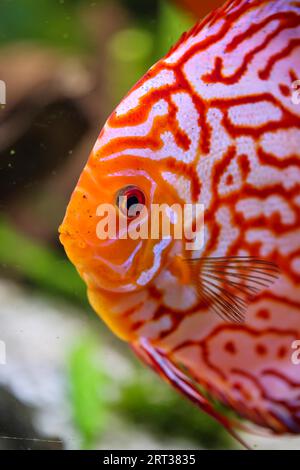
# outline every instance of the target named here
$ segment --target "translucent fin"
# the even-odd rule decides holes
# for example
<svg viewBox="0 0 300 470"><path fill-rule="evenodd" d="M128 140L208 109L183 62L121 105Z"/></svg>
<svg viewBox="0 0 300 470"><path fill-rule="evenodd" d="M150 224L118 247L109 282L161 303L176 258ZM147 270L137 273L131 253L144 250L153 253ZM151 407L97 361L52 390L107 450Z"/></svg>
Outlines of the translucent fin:
<svg viewBox="0 0 300 470"><path fill-rule="evenodd" d="M195 272L195 282L198 294L203 302L223 319L239 323L244 321L248 305L252 298L262 290L269 287L279 276L279 269L276 264L253 257L244 256L234 256L230 257L208 257L185 260L192 265Z"/></svg>

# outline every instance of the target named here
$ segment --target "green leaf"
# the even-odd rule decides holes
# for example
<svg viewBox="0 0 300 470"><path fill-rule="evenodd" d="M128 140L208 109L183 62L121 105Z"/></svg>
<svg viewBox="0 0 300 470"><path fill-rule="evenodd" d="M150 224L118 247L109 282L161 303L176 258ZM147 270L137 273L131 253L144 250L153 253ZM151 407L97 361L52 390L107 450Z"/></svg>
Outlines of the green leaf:
<svg viewBox="0 0 300 470"><path fill-rule="evenodd" d="M74 348L71 354L69 362L70 392L71 405L75 424L79 430L82 440L82 448L92 448L96 440L104 430L106 423L107 395L109 380L103 371L99 359L98 348L93 338L83 338Z"/></svg>
<svg viewBox="0 0 300 470"><path fill-rule="evenodd" d="M18 232L9 222L2 218L0 221L0 263L2 271L8 270L16 272L42 289L71 299L87 305L86 296L86 289L83 282L69 261L43 245Z"/></svg>

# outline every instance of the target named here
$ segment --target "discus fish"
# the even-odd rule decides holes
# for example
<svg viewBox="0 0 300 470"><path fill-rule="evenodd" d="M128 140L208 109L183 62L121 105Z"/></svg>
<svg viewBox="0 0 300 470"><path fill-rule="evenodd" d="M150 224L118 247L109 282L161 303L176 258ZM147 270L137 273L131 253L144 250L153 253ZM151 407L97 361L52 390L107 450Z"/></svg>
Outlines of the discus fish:
<svg viewBox="0 0 300 470"><path fill-rule="evenodd" d="M293 0L230 0L186 33L164 58L154 65L126 96L108 119L98 139L71 198L60 232L60 239L69 257L86 283L90 302L98 314L118 336L129 343L141 359L178 390L221 423L234 435L240 419L233 421L215 409L215 399L235 411L237 416L276 433L300 433L300 367L292 362L292 345L300 336L300 102L297 98L297 81L300 77L300 2ZM142 239L120 235L103 241L97 235L97 225L101 219L97 208L103 203L116 207L119 219L127 217L119 195L125 196L127 208L138 203L151 211L152 204L180 205L201 203L205 207L203 247L188 251L185 242L172 236ZM145 217L139 220L141 227L146 221Z"/></svg>

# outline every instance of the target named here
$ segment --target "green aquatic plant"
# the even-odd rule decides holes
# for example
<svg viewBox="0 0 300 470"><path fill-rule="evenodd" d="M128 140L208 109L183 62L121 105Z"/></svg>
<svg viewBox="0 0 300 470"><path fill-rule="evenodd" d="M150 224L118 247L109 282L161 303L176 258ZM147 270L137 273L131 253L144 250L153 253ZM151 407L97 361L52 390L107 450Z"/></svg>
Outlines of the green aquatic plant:
<svg viewBox="0 0 300 470"><path fill-rule="evenodd" d="M103 370L99 357L99 349L94 339L90 337L80 339L71 352L69 360L69 371L70 399L74 423L80 434L82 448L92 448L96 441L101 435L107 425L107 401L105 391L109 383L109 379Z"/></svg>
<svg viewBox="0 0 300 470"><path fill-rule="evenodd" d="M170 439L189 440L191 447L214 448L229 448L232 442L226 431L211 418L200 412L191 404L176 392L172 390L149 370L145 370L138 362L132 363L129 354L127 359L133 371L126 380L117 376L113 377L105 372L105 362L104 353L100 351L95 338L83 337L79 341L70 355L69 378L70 378L71 404L75 425L81 437L83 447L91 447L101 440L102 435L110 425L110 418L113 414L135 426L142 432L150 433L162 442L170 442Z"/></svg>
<svg viewBox="0 0 300 470"><path fill-rule="evenodd" d="M87 306L85 288L83 283L70 263L64 257L45 245L30 238L20 232L10 223L3 217L0 221L0 271L3 275L16 274L44 291L63 297Z"/></svg>

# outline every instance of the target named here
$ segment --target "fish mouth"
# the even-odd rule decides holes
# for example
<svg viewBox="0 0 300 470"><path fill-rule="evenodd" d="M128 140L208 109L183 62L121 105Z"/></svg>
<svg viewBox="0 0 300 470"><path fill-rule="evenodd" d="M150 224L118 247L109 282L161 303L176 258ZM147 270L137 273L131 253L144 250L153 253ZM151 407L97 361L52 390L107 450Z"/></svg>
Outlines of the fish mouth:
<svg viewBox="0 0 300 470"><path fill-rule="evenodd" d="M61 224L58 230L60 242L61 242L65 249L69 243L73 243L78 245L78 247L83 247L83 249L86 245L86 244L83 238L77 233L76 234L76 235L71 231L63 224Z"/></svg>
<svg viewBox="0 0 300 470"><path fill-rule="evenodd" d="M70 230L68 226L62 223L58 230L60 242L63 246L67 256L71 262L76 268L79 274L89 288L94 290L116 293L123 293L135 291L137 287L135 283L131 282L134 275L133 271L134 267L130 258L120 263L114 263L108 258L102 256L100 248L99 251L87 241L80 234L73 230Z"/></svg>
<svg viewBox="0 0 300 470"><path fill-rule="evenodd" d="M87 254L87 244L83 237L79 233L75 232L69 228L66 224L62 223L58 230L59 235L59 239L64 248L65 252L67 256L71 262L76 268L82 278L84 279L84 274L86 262L85 262Z"/></svg>

